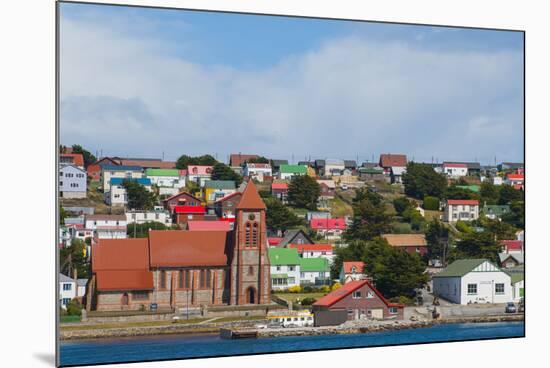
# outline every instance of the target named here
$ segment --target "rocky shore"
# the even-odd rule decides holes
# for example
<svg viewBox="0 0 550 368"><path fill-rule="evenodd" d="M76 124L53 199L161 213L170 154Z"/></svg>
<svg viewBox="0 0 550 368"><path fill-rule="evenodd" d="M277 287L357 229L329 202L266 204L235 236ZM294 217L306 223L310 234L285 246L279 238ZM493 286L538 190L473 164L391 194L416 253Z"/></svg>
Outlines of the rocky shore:
<svg viewBox="0 0 550 368"><path fill-rule="evenodd" d="M84 326L80 329L76 328L60 330L60 340L108 338L161 335L168 334L189 334L220 333L220 329L239 332L246 332L255 331L255 336L259 338L266 337L295 336L305 336L335 334L352 334L387 331L404 329L429 327L438 324L463 323L478 323L524 321L524 314L515 315L448 318L433 320L399 321L350 321L338 326L333 326L298 328L264 328L256 329L253 325L265 323L266 321L259 320L247 323L238 322L222 323L192 324L194 325L176 323L168 325L158 326L136 327L107 328L103 329L99 328L89 329Z"/></svg>

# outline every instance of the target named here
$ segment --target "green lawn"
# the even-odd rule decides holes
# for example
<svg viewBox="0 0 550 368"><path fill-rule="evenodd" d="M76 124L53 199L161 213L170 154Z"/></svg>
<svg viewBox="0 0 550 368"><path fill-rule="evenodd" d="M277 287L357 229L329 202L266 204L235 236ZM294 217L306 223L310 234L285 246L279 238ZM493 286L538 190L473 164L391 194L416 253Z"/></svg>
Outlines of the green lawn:
<svg viewBox="0 0 550 368"><path fill-rule="evenodd" d="M105 323L96 324L92 325L76 324L66 325L61 326L61 330L85 330L108 329L118 328L139 327L148 327L165 326L173 324L188 324L197 323L206 320L210 318L196 318L192 319L181 319L174 323L170 320L158 321L134 322Z"/></svg>
<svg viewBox="0 0 550 368"><path fill-rule="evenodd" d="M351 206L345 202L339 197L336 197L328 202L331 210L331 214L333 218L348 216L352 216L353 214L353 210Z"/></svg>
<svg viewBox="0 0 550 368"><path fill-rule="evenodd" d="M76 323L80 322L81 317L77 315L63 315L65 316L60 316L60 323Z"/></svg>

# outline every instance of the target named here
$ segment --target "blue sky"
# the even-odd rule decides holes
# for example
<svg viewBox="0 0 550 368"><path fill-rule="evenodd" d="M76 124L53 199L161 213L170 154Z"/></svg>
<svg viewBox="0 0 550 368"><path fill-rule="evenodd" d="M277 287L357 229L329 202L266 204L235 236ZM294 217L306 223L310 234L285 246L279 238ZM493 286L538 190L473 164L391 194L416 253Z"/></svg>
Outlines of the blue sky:
<svg viewBox="0 0 550 368"><path fill-rule="evenodd" d="M369 159L385 152L402 152L418 160L479 160L485 162L523 160L523 34L515 32L233 14L62 3L61 8L61 139L64 144L81 143L93 151L102 150L103 154L175 158L183 153L193 154L212 153L223 159L231 152L257 153L278 158L325 158L329 157Z"/></svg>

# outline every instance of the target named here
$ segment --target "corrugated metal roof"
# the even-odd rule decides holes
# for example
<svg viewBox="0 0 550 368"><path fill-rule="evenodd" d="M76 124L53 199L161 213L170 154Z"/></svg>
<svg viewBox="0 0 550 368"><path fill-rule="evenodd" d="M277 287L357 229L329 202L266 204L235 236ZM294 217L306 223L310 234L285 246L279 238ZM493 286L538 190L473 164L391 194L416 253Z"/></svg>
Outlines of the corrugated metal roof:
<svg viewBox="0 0 550 368"><path fill-rule="evenodd" d="M489 262L487 259L460 259L462 260L457 260L448 266L442 271L434 275L433 277L461 277L465 275L486 261Z"/></svg>
<svg viewBox="0 0 550 368"><path fill-rule="evenodd" d="M287 248L273 247L268 249L268 254L271 265L300 265L300 258L297 249Z"/></svg>

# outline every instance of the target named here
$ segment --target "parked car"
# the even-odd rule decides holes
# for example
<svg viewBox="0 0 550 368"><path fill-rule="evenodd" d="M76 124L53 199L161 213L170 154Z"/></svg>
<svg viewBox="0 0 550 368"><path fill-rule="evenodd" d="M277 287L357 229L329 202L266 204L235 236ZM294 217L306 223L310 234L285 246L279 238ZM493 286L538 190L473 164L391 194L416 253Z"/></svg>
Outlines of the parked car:
<svg viewBox="0 0 550 368"><path fill-rule="evenodd" d="M505 309L505 313L516 313L517 310L515 304L511 302L508 302L506 305Z"/></svg>

